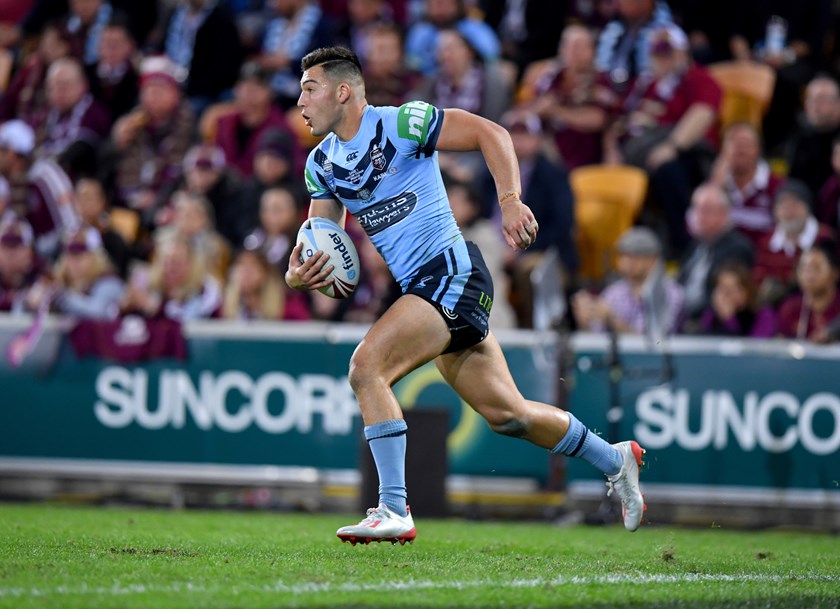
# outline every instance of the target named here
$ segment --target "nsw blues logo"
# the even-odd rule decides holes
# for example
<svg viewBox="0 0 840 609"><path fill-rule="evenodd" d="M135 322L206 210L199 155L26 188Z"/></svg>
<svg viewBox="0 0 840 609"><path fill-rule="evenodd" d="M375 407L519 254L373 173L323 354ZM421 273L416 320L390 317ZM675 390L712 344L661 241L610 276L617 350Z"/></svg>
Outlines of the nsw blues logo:
<svg viewBox="0 0 840 609"><path fill-rule="evenodd" d="M378 144L374 144L370 152L370 159L373 166L377 171L383 171L387 163L386 158L381 148Z"/></svg>
<svg viewBox="0 0 840 609"><path fill-rule="evenodd" d="M331 161L326 157L322 165L326 180L330 189L335 190L335 177L333 171L333 165Z"/></svg>

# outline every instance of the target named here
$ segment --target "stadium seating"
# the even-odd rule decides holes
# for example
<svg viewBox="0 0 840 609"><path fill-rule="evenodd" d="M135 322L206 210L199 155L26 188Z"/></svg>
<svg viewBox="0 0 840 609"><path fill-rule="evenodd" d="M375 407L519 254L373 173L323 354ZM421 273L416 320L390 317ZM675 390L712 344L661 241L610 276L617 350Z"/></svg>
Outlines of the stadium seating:
<svg viewBox="0 0 840 609"><path fill-rule="evenodd" d="M762 119L769 105L774 88L776 76L774 70L765 64L749 61L725 61L707 65L708 70L721 87L724 93L720 116L721 130L736 122L748 122L761 131Z"/></svg>
<svg viewBox="0 0 840 609"><path fill-rule="evenodd" d="M578 251L580 256L580 272L583 279L600 282L612 268L614 259L614 246L621 234L631 227L641 208L647 192L648 181L647 174L642 170L634 167L617 165L591 165L577 168L570 172L570 182L575 198L575 215Z"/></svg>

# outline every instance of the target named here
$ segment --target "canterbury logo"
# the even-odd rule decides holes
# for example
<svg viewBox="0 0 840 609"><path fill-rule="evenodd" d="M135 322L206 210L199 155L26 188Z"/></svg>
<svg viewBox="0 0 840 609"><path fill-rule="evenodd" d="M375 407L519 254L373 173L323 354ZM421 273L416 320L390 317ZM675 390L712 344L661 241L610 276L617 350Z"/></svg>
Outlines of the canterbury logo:
<svg viewBox="0 0 840 609"><path fill-rule="evenodd" d="M355 160L358 156L358 151L351 152L353 153L348 154L346 158L346 162L349 162Z"/></svg>
<svg viewBox="0 0 840 609"><path fill-rule="evenodd" d="M431 275L422 278L415 286L417 288L423 288L427 287L425 282L431 281L435 277Z"/></svg>

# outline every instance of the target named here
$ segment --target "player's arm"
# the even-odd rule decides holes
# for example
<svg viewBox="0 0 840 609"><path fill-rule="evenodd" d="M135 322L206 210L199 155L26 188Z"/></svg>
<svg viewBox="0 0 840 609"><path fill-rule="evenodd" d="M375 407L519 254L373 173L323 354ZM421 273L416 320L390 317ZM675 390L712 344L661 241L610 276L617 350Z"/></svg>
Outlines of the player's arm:
<svg viewBox="0 0 840 609"><path fill-rule="evenodd" d="M300 261L303 243L298 243L291 252L288 269L285 276L286 283L293 289L302 290L315 290L330 284L334 279L326 279L335 267L328 263L329 255L320 250L304 262ZM345 221L345 208L340 202L331 198L314 199L310 200L309 217L321 217L329 219L344 227Z"/></svg>
<svg viewBox="0 0 840 609"><path fill-rule="evenodd" d="M538 225L531 211L521 200L521 183L518 162L510 135L503 127L484 118L460 109L451 108L444 111L444 117L435 149L451 151L471 151L480 150L494 179L502 212L503 233L508 244L515 248L527 249L534 241L538 230Z"/></svg>

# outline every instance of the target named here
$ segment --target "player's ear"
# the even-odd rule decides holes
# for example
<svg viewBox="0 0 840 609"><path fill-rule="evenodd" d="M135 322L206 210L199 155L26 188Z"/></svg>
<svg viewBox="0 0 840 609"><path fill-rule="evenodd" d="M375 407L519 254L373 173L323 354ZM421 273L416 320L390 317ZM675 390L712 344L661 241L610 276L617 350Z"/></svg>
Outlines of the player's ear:
<svg viewBox="0 0 840 609"><path fill-rule="evenodd" d="M345 103L349 100L350 96L350 89L349 85L345 83L341 83L339 86L337 91L338 95L338 99L339 103Z"/></svg>

